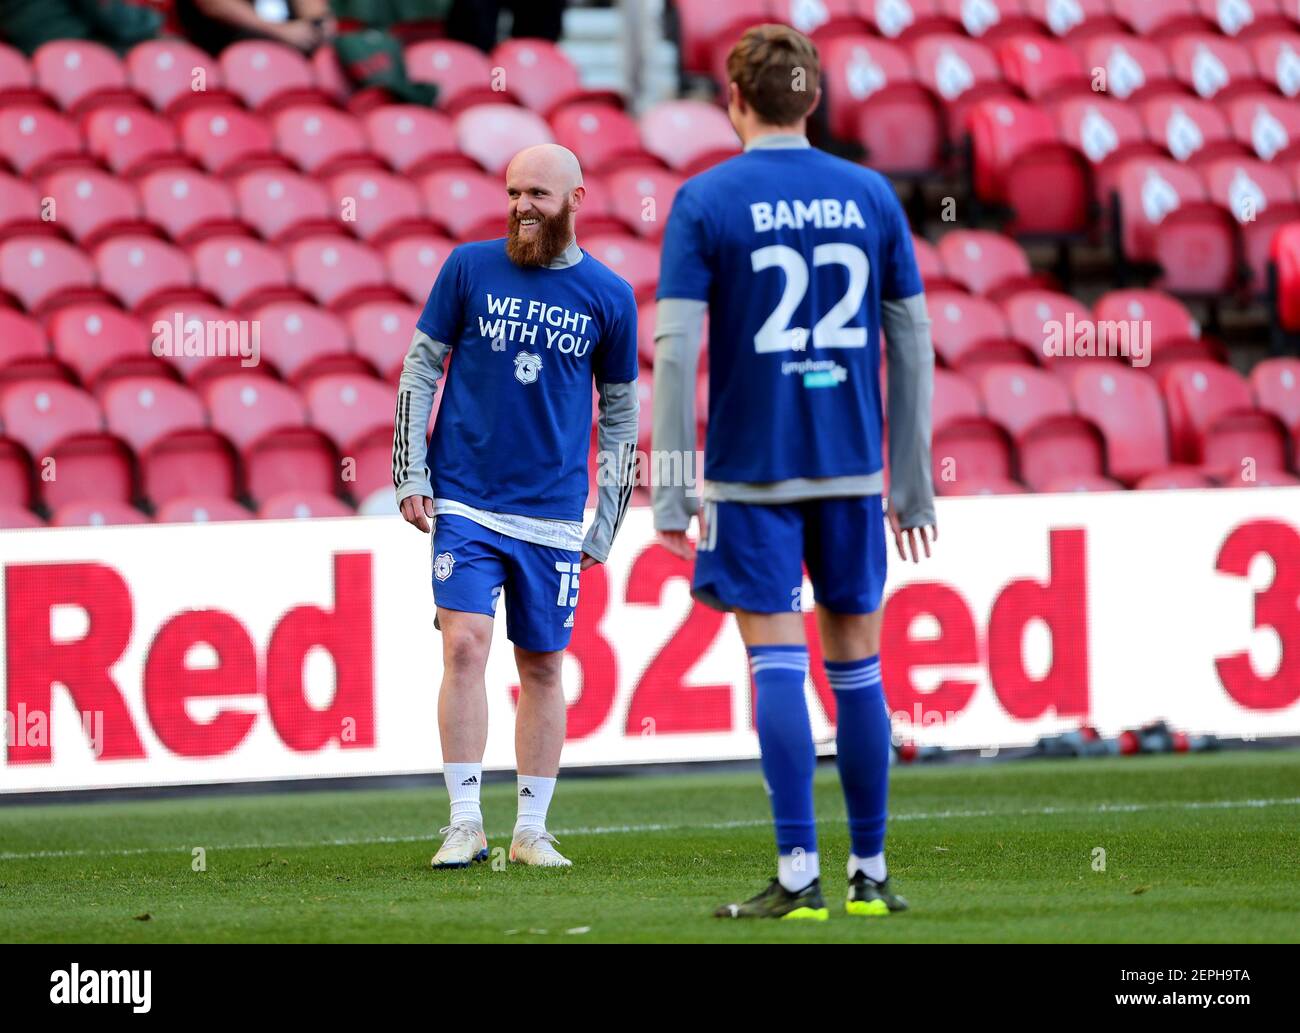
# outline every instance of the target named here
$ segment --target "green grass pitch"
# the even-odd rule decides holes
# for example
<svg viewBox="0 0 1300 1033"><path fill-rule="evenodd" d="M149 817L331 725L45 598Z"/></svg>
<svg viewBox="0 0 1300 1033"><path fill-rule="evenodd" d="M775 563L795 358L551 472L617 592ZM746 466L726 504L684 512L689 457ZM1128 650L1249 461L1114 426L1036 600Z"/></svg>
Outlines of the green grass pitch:
<svg viewBox="0 0 1300 1033"><path fill-rule="evenodd" d="M766 800L756 771L562 779L552 809L552 826L576 867L558 872L487 863L464 871L432 872L427 865L446 814L446 793L432 789L353 790L0 808L0 941L809 941L1297 941L1300 928L1300 751L1258 751L1189 756L896 768L888 846L892 872L913 910L883 919L850 918L842 911L847 834L833 765L820 767L817 785L823 884L833 914L829 922L724 922L710 917L712 907L758 891L775 868ZM513 782L486 785L483 802L491 847L506 849L513 816ZM204 848L206 871L195 871L194 848Z"/></svg>

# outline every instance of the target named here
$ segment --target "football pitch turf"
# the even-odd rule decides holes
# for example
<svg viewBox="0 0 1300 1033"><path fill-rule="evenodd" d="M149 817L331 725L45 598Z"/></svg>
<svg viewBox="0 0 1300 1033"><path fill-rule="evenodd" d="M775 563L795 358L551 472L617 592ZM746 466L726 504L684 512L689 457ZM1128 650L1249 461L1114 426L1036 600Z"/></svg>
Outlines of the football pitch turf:
<svg viewBox="0 0 1300 1033"><path fill-rule="evenodd" d="M913 910L886 918L854 918L843 913L847 836L833 764L819 767L817 786L823 884L832 918L826 922L724 921L709 917L714 905L747 897L762 887L775 868L767 803L757 771L561 778L550 822L574 869L540 870L488 862L467 870L434 872L427 866L446 812L446 792L430 788L306 792L0 807L0 941L37 941L500 941L513 942L724 941L847 942L956 941L1300 941L1300 751L1256 750L1203 755L951 765L894 769L888 848L892 874ZM483 799L490 845L503 861L514 813L513 780L485 785Z"/></svg>

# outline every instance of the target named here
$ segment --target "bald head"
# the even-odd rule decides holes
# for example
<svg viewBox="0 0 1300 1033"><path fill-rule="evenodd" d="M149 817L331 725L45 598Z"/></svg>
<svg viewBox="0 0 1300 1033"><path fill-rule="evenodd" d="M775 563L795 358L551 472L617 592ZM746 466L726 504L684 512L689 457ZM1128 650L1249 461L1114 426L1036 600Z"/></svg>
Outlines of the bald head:
<svg viewBox="0 0 1300 1033"><path fill-rule="evenodd" d="M520 185L536 183L546 184L556 194L567 194L583 184L582 173L578 159L572 151L558 144L549 143L532 146L519 151L511 161L506 171L507 189L516 181Z"/></svg>

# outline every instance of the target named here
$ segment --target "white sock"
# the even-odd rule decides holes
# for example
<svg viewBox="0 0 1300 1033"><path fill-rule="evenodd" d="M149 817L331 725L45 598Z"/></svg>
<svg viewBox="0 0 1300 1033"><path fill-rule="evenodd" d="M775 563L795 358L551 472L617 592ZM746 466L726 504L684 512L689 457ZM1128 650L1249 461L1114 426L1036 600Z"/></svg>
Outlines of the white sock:
<svg viewBox="0 0 1300 1033"><path fill-rule="evenodd" d="M796 893L807 887L811 882L820 876L818 852L804 852L799 854L783 854L778 856L778 878L781 885L789 892Z"/></svg>
<svg viewBox="0 0 1300 1033"><path fill-rule="evenodd" d="M557 779L538 776L519 774L517 778L517 799L518 805L515 835L526 829L538 831L545 831L547 814Z"/></svg>
<svg viewBox="0 0 1300 1033"><path fill-rule="evenodd" d="M482 826L483 822L480 804L480 794L482 779L482 763L447 763L444 767L444 778L451 802L450 824L468 822Z"/></svg>
<svg viewBox="0 0 1300 1033"><path fill-rule="evenodd" d="M864 858L850 853L847 869L848 876L852 878L858 871L862 871L867 877L878 883L883 882L887 876L887 871L883 852Z"/></svg>

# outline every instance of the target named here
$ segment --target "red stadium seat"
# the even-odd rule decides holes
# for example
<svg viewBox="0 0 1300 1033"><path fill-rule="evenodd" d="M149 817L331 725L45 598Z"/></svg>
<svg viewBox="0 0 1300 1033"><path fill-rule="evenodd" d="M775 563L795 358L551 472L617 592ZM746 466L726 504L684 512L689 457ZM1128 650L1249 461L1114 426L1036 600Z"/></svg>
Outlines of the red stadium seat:
<svg viewBox="0 0 1300 1033"><path fill-rule="evenodd" d="M979 101L995 97L1011 97L1013 90L1003 79L1001 68L992 51L984 44L955 33L932 33L917 37L910 45L918 82L942 103L947 134L950 140L957 140L965 133L969 108Z"/></svg>
<svg viewBox="0 0 1300 1033"><path fill-rule="evenodd" d="M1154 42L1133 36L1106 33L1087 39L1083 44L1083 60L1086 68L1104 70L1104 93L1120 101L1140 100L1170 92L1180 94L1184 92L1165 53Z"/></svg>
<svg viewBox="0 0 1300 1033"><path fill-rule="evenodd" d="M238 217L232 190L225 182L192 169L162 169L144 177L137 183L146 218L161 229L175 242L184 245L192 244L209 236L244 233L246 229Z"/></svg>
<svg viewBox="0 0 1300 1033"><path fill-rule="evenodd" d="M83 39L65 39L41 44L32 55L32 65L37 86L56 101L62 110L78 115L101 105L118 103L138 104L141 100L129 86L124 65L114 52L103 44Z"/></svg>
<svg viewBox="0 0 1300 1033"><path fill-rule="evenodd" d="M820 46L823 42L843 34L860 34L870 27L859 7L857 0L819 0L811 4L804 0L772 0L771 9L774 20L790 25L811 38Z"/></svg>
<svg viewBox="0 0 1300 1033"><path fill-rule="evenodd" d="M1165 411L1161 395L1154 379L1143 373L1115 364L1079 364L1069 381L1076 411L1099 427L1106 442L1107 468L1111 476L1132 484L1151 472L1165 469L1169 465L1170 451Z"/></svg>
<svg viewBox="0 0 1300 1033"><path fill-rule="evenodd" d="M931 331L935 352L949 368L965 370L997 363L1015 363L1034 365L1040 352L1034 352L1012 337L1002 312L992 301L960 292L940 290L927 295L927 305L931 318Z"/></svg>
<svg viewBox="0 0 1300 1033"><path fill-rule="evenodd" d="M67 502L59 506L53 514L50 524L56 527L71 527L79 526L96 527L150 523L149 518L127 502L96 496L87 499Z"/></svg>
<svg viewBox="0 0 1300 1033"><path fill-rule="evenodd" d="M299 296L291 284L287 262L279 250L267 244L245 237L213 237L198 243L192 251L198 282L203 286L227 308L247 311L276 300L291 300Z"/></svg>
<svg viewBox="0 0 1300 1033"><path fill-rule="evenodd" d="M12 309L0 307L0 390L5 381L38 377L58 379L64 372L53 357L43 329L39 322Z"/></svg>
<svg viewBox="0 0 1300 1033"><path fill-rule="evenodd" d="M100 284L126 308L141 312L159 304L204 298L204 292L196 279L192 263L182 250L154 238L139 236L117 236L99 245L95 252L95 260Z"/></svg>
<svg viewBox="0 0 1300 1033"><path fill-rule="evenodd" d="M3 422L0 420L0 505L12 505L16 507L29 507L34 499L34 481L32 460L22 443L3 432ZM0 380L0 397L2 399L6 384Z"/></svg>
<svg viewBox="0 0 1300 1033"><path fill-rule="evenodd" d="M1079 363L1090 360L1088 356L1078 354L1081 337L1093 324L1093 314L1084 303L1069 295L1041 289L1023 290L1001 300L1000 305L1007 321L1010 336L1036 355L1047 369L1054 373L1071 372Z"/></svg>
<svg viewBox="0 0 1300 1033"><path fill-rule="evenodd" d="M363 123L371 150L396 171L412 176L458 164L472 167L472 162L459 152L452 122L443 113L413 104L389 104L375 108L365 115Z"/></svg>
<svg viewBox="0 0 1300 1033"><path fill-rule="evenodd" d="M580 206L575 213L575 227L579 239L584 240L589 236L624 233L629 227L614 211L611 192L606 178L596 175L584 175L584 197ZM649 172L660 178L667 171L656 165L641 166L640 171ZM655 219L659 219L661 215L656 204L653 214ZM629 172L637 170L625 169Z"/></svg>
<svg viewBox="0 0 1300 1033"><path fill-rule="evenodd" d="M1250 159L1226 159L1213 163L1203 171L1209 197L1236 220L1240 237L1240 253L1249 273L1253 292L1261 295L1267 292L1269 252L1273 236L1283 225L1300 219L1300 202L1288 176L1277 166Z"/></svg>
<svg viewBox="0 0 1300 1033"><path fill-rule="evenodd" d="M1259 77L1249 51L1245 46L1212 33L1203 32L1180 35L1169 43L1169 54L1171 65L1178 80L1202 99L1226 100L1234 97L1269 92Z"/></svg>
<svg viewBox="0 0 1300 1033"><path fill-rule="evenodd" d="M304 519L328 517L348 517L354 515L354 510L337 497L326 492L292 491L278 494L267 499L259 508L257 513L258 519Z"/></svg>
<svg viewBox="0 0 1300 1033"><path fill-rule="evenodd" d="M1214 480L1198 468L1179 465L1150 473L1139 479L1134 487L1140 490L1176 490L1213 488L1217 486Z"/></svg>
<svg viewBox="0 0 1300 1033"><path fill-rule="evenodd" d="M1288 430L1294 433L1300 426L1300 358L1272 358L1259 363L1252 369L1249 379L1256 407L1277 417Z"/></svg>
<svg viewBox="0 0 1300 1033"><path fill-rule="evenodd" d="M590 238L583 242L583 249L614 271L632 286L639 303L648 304L652 301L659 274L659 252L655 246L637 238L611 235Z"/></svg>
<svg viewBox="0 0 1300 1033"><path fill-rule="evenodd" d="M372 170L352 170L333 177L328 184L334 206L344 225L362 239L377 245L405 236L433 232L434 224L425 213L420 193L413 183L405 177Z"/></svg>
<svg viewBox="0 0 1300 1033"><path fill-rule="evenodd" d="M1082 157L1060 138L1049 115L1042 109L1017 100L983 100L971 107L970 116L976 194L980 199L1008 206L1015 215L1006 229L1012 234L1031 233L1067 234L1082 231L1088 224L1089 181Z"/></svg>
<svg viewBox="0 0 1300 1033"><path fill-rule="evenodd" d="M292 387L261 376L233 376L209 381L203 386L213 428L231 440L242 455L246 490L253 499L264 500L284 491L332 492L340 477L334 451L322 434L307 425L305 403Z"/></svg>
<svg viewBox="0 0 1300 1033"><path fill-rule="evenodd" d="M345 484L353 498L361 499L392 482L393 411L397 397L394 385L364 375L329 375L314 380L304 391L310 422L333 442L340 455L354 460L354 466L345 476Z"/></svg>
<svg viewBox="0 0 1300 1033"><path fill-rule="evenodd" d="M1025 12L1019 0L940 0L939 7L949 17L959 21L969 36L992 42L1017 34L1034 32L1037 28L1034 19Z"/></svg>
<svg viewBox="0 0 1300 1033"><path fill-rule="evenodd" d="M699 100L664 101L649 109L640 119L643 144L646 150L671 168L686 176L690 176L738 153L740 148L728 118L720 109Z"/></svg>
<svg viewBox="0 0 1300 1033"><path fill-rule="evenodd" d="M144 318L153 333L154 348L188 384L198 384L215 377L245 372L260 359L260 344L250 321L206 301L187 299L178 299L149 308Z"/></svg>
<svg viewBox="0 0 1300 1033"><path fill-rule="evenodd" d="M730 46L748 26L769 21L768 3L764 0L680 0L674 5L680 37L680 60L684 71L705 74L711 71L714 52L721 45Z"/></svg>
<svg viewBox="0 0 1300 1033"><path fill-rule="evenodd" d="M40 105L46 103L45 95L35 84L35 78L31 67L25 56L20 51L0 42L0 106L16 105Z"/></svg>
<svg viewBox="0 0 1300 1033"><path fill-rule="evenodd" d="M1154 157L1164 153L1148 137L1142 118L1136 107L1098 94L1090 98L1068 97L1052 106L1053 117L1062 138L1085 157L1091 166L1094 198L1105 201L1109 196L1117 169L1128 159L1134 157Z"/></svg>
<svg viewBox="0 0 1300 1033"><path fill-rule="evenodd" d="M1293 100L1300 96L1300 33L1292 32L1270 32L1252 40L1249 45L1256 69L1262 81L1284 96Z"/></svg>
<svg viewBox="0 0 1300 1033"><path fill-rule="evenodd" d="M1233 0L1229 3L1222 0L1197 0L1197 7L1203 18L1213 23L1224 36L1255 40L1261 35L1286 28L1289 23L1282 12L1280 0Z"/></svg>
<svg viewBox="0 0 1300 1033"><path fill-rule="evenodd" d="M139 43L131 49L125 61L130 85L158 111L172 116L195 107L236 103L234 95L225 89L218 61L188 42L178 39L156 39Z"/></svg>
<svg viewBox="0 0 1300 1033"><path fill-rule="evenodd" d="M577 68L553 42L532 38L512 38L499 43L489 56L494 75L500 74L506 90L526 107L547 118L564 104L583 101L599 100L615 105L622 104L618 94L611 91L590 91L580 84Z"/></svg>
<svg viewBox="0 0 1300 1033"><path fill-rule="evenodd" d="M242 505L228 498L205 494L177 497L160 506L154 518L157 523L200 523L233 521L253 519L254 515Z"/></svg>
<svg viewBox="0 0 1300 1033"><path fill-rule="evenodd" d="M31 179L72 166L86 167L93 165L93 159L84 151L82 139L75 126L63 116L46 108L26 105L15 105L0 109L0 157L19 174Z"/></svg>
<svg viewBox="0 0 1300 1033"><path fill-rule="evenodd" d="M991 478L1008 481L1012 477L1011 445L1006 432L982 414L975 388L964 378L947 370L937 369L934 376L932 461L935 490L940 495L961 493L963 483L986 481Z"/></svg>
<svg viewBox="0 0 1300 1033"><path fill-rule="evenodd" d="M251 315L260 325L261 356L286 382L301 383L316 376L344 372L368 373L367 362L350 348L346 326L340 318L327 311L305 302L282 301L260 307Z"/></svg>
<svg viewBox="0 0 1300 1033"><path fill-rule="evenodd" d="M1105 450L1102 435L1093 424L1075 413L1068 391L1061 379L1045 371L1017 365L994 365L984 370L979 377L979 389L987 416L1006 430L1015 443L1019 478L1034 490L1043 490L1055 477L1063 475L1104 475Z"/></svg>
<svg viewBox="0 0 1300 1033"><path fill-rule="evenodd" d="M294 243L288 251L293 282L317 302L339 311L364 302L398 297L396 290L389 285L383 263L377 253L365 245L345 238L323 237L309 237Z"/></svg>
<svg viewBox="0 0 1300 1033"><path fill-rule="evenodd" d="M1144 101L1140 107L1150 139L1177 161L1197 165L1227 157L1242 157L1246 152L1235 138L1225 115L1216 105L1187 96L1166 95Z"/></svg>
<svg viewBox="0 0 1300 1033"><path fill-rule="evenodd" d="M924 287L927 292L942 289L960 289L959 285L949 277L935 246L925 239L914 234L912 239L914 254Z"/></svg>
<svg viewBox="0 0 1300 1033"><path fill-rule="evenodd" d="M1082 493L1103 492L1123 490L1124 485L1109 478L1093 475L1065 474L1052 479L1040 490L1050 493Z"/></svg>
<svg viewBox="0 0 1300 1033"><path fill-rule="evenodd" d="M390 283L397 288L411 301L422 306L428 297L438 273L454 245L452 241L435 235L415 236L393 242L384 249L384 257Z"/></svg>
<svg viewBox="0 0 1300 1033"><path fill-rule="evenodd" d="M0 244L0 284L30 312L40 314L62 304L101 297L94 266L80 250L60 240L46 236L22 236L9 239Z"/></svg>
<svg viewBox="0 0 1300 1033"><path fill-rule="evenodd" d="M1121 23L1136 36L1152 38L1166 38L1187 32L1201 30L1206 27L1204 18L1198 9L1196 0L1110 0L1112 11Z"/></svg>
<svg viewBox="0 0 1300 1033"><path fill-rule="evenodd" d="M276 150L303 172L317 176L328 176L353 168L381 168L380 160L370 151L361 123L353 116L329 107L318 105L298 105L281 110L274 116L273 125Z"/></svg>
<svg viewBox="0 0 1300 1033"><path fill-rule="evenodd" d="M45 523L41 518L31 511L9 501L0 502L0 529L15 529L44 527ZM9 499L13 496L4 496Z"/></svg>
<svg viewBox="0 0 1300 1033"><path fill-rule="evenodd" d="M476 171L454 169L432 173L421 178L419 183L427 211L454 239L464 241L499 237L505 235L507 218L507 198L503 182Z"/></svg>
<svg viewBox="0 0 1300 1033"><path fill-rule="evenodd" d="M179 126L183 149L208 171L222 176L234 176L258 167L284 167L284 159L275 153L275 141L270 128L262 118L231 106L215 106L186 111L180 118Z"/></svg>
<svg viewBox="0 0 1300 1033"><path fill-rule="evenodd" d="M7 385L0 395L0 422L9 437L22 445L35 462L43 501L51 509L90 497L128 502L132 494L132 471L129 453L121 442L106 433L100 407L90 394L59 380L24 380Z"/></svg>
<svg viewBox="0 0 1300 1033"><path fill-rule="evenodd" d="M1075 51L1065 44L1037 36L1016 35L1005 39L997 46L996 51L1006 81L1032 100L1040 103L1071 95L1092 96L1091 79Z"/></svg>
<svg viewBox="0 0 1300 1033"><path fill-rule="evenodd" d="M1234 467L1229 474L1221 476L1220 481L1224 487L1242 488L1293 487L1300 484L1300 479L1288 471L1276 469L1263 469L1243 463L1240 467Z"/></svg>
<svg viewBox="0 0 1300 1033"><path fill-rule="evenodd" d="M1020 290L1037 287L1040 283L1031 270L1026 254L1013 240L995 232L976 230L952 230L939 239L937 251L947 276L966 290L995 300Z"/></svg>
<svg viewBox="0 0 1300 1033"><path fill-rule="evenodd" d="M104 172L91 169L68 169L48 177L43 184L44 195L52 201L57 223L84 249L89 250L108 237L124 234L152 234L155 228L145 220L138 192L133 185Z"/></svg>
<svg viewBox="0 0 1300 1033"><path fill-rule="evenodd" d="M1292 162L1300 160L1300 106L1295 101L1259 96L1237 98L1227 105L1226 110L1232 131L1238 143L1264 161Z"/></svg>
<svg viewBox="0 0 1300 1033"><path fill-rule="evenodd" d="M943 133L938 107L927 88L918 81L906 51L901 46L864 35L844 35L831 40L824 46L822 72L826 84L831 131L841 139L857 141L867 149L867 159L873 167L888 174L917 173L938 169Z"/></svg>
<svg viewBox="0 0 1300 1033"><path fill-rule="evenodd" d="M228 86L249 109L271 112L296 103L313 103L328 100L327 95L318 88L310 64L297 50L273 41L248 39L230 44L220 54L220 64L223 77Z"/></svg>
<svg viewBox="0 0 1300 1033"><path fill-rule="evenodd" d="M284 244L305 236L344 232L326 188L313 179L284 169L263 169L246 173L235 181L234 186L239 213L244 221L255 229L260 236L273 243Z"/></svg>
<svg viewBox="0 0 1300 1033"><path fill-rule="evenodd" d="M132 375L169 376L171 367L151 351L152 336L148 327L140 320L108 304L83 303L62 308L50 317L48 326L54 354L88 389L97 390L102 380Z"/></svg>
<svg viewBox="0 0 1300 1033"><path fill-rule="evenodd" d="M387 380L395 381L400 375L403 362L409 348L422 303L416 305L394 302L374 302L356 306L345 315L355 351L364 358Z"/></svg>
<svg viewBox="0 0 1300 1033"><path fill-rule="evenodd" d="M493 87L496 82L491 64L484 54L472 46L452 40L431 40L416 43L406 48L404 56L408 75L413 82L432 82L438 86L437 106L452 115L473 104L501 102L503 89Z"/></svg>
<svg viewBox="0 0 1300 1033"><path fill-rule="evenodd" d="M41 219L43 208L41 196L33 185L25 180L0 172L0 238L27 235L57 235L58 225Z"/></svg>
<svg viewBox="0 0 1300 1033"><path fill-rule="evenodd" d="M1276 269L1278 286L1277 293L1277 318L1282 328L1289 331L1300 331L1300 224L1294 224L1283 228L1275 234L1270 250L1271 260Z"/></svg>
<svg viewBox="0 0 1300 1033"><path fill-rule="evenodd" d="M1234 234L1231 218L1212 203L1199 176L1192 170L1171 160L1134 158L1125 163L1116 178L1123 255L1132 262L1158 264L1162 270L1159 287L1181 293L1217 293L1230 289L1235 277Z"/></svg>
<svg viewBox="0 0 1300 1033"><path fill-rule="evenodd" d="M518 151L528 146L553 142L553 136L549 126L542 117L535 112L509 104L482 104L465 109L456 116L455 131L460 151L473 159L491 175L503 175L509 162Z"/></svg>
<svg viewBox="0 0 1300 1033"><path fill-rule="evenodd" d="M1074 42L1104 33L1123 32L1122 22L1113 14L1108 0L1024 0L1023 5L1025 12L1039 26L1046 29L1055 36Z"/></svg>
<svg viewBox="0 0 1300 1033"><path fill-rule="evenodd" d="M962 477L940 486L939 494L951 497L965 497L997 495L1027 494L1027 488L1010 478L995 476L985 477Z"/></svg>
<svg viewBox="0 0 1300 1033"><path fill-rule="evenodd" d="M1115 335L1129 332L1131 342L1134 331L1149 333L1150 373L1157 374L1174 363L1189 360L1218 360L1222 358L1221 350L1215 341L1202 337L1200 327L1183 305L1169 294L1154 290L1124 289L1108 292L1096 300L1093 311L1098 327L1099 343L1108 344L1110 353L1126 357L1139 356L1136 346L1122 347Z"/></svg>
<svg viewBox="0 0 1300 1033"><path fill-rule="evenodd" d="M1233 475L1242 468L1243 460L1250 460L1254 468L1264 470L1284 469L1287 465L1287 435L1280 421L1270 413L1255 408L1248 382L1230 366L1206 361L1189 361L1170 368L1164 375L1162 384L1167 406L1175 458Z"/></svg>
<svg viewBox="0 0 1300 1033"><path fill-rule="evenodd" d="M640 132L635 119L621 109L597 102L574 102L551 114L549 121L556 141L574 152L586 174L611 172L629 165L655 164L655 159L642 148Z"/></svg>
<svg viewBox="0 0 1300 1033"><path fill-rule="evenodd" d="M170 122L143 109L113 106L99 108L85 120L85 134L89 152L117 175L136 176L157 168L189 164L189 159L180 152L177 134Z"/></svg>
<svg viewBox="0 0 1300 1033"><path fill-rule="evenodd" d="M227 441L208 427L206 409L201 399L192 390L174 382L152 378L130 377L113 381L103 392L102 402L109 430L132 446L139 462L143 495L157 505L196 495L232 498L237 486L234 452Z"/></svg>
<svg viewBox="0 0 1300 1033"><path fill-rule="evenodd" d="M611 209L623 226L643 237L657 240L663 235L676 193L683 181L682 177L667 170L646 167L625 169L610 174L606 179Z"/></svg>

